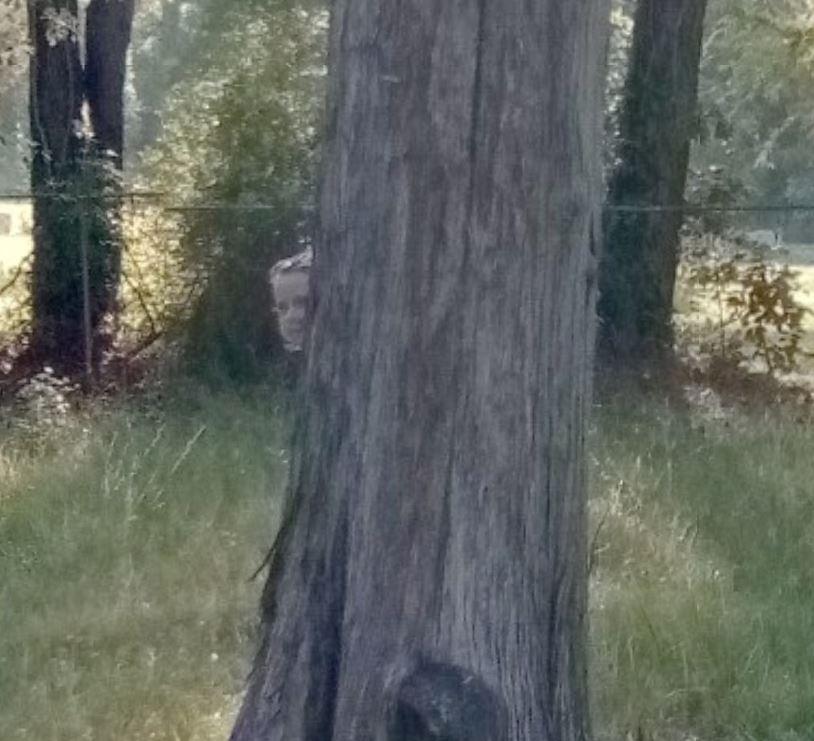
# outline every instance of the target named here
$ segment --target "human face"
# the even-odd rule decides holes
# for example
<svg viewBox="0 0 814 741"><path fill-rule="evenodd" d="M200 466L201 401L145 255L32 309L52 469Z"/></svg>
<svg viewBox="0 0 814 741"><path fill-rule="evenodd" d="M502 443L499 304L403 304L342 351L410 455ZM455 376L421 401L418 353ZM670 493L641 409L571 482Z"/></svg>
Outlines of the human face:
<svg viewBox="0 0 814 741"><path fill-rule="evenodd" d="M307 308L309 289L309 276L306 271L298 270L293 270L275 275L271 281L274 300L274 310L277 315L279 330L285 344L286 349L290 351L299 351L303 349L307 327Z"/></svg>

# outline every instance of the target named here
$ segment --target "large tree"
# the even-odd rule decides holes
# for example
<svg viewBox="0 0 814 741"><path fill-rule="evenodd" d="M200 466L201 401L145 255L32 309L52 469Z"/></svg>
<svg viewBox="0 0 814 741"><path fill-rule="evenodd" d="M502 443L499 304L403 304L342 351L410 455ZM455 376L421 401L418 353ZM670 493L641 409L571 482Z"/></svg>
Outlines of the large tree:
<svg viewBox="0 0 814 741"><path fill-rule="evenodd" d="M604 356L621 362L664 359L670 352L673 340L672 321L674 287L679 247L679 233L683 216L680 209L669 210L683 202L692 136L697 129L697 87L706 0L639 0L635 14L631 56L620 114L618 154L609 181L607 204L611 207L606 220L603 257L600 275L600 350ZM668 210L612 210L621 207L668 207Z"/></svg>
<svg viewBox="0 0 814 741"><path fill-rule="evenodd" d="M303 417L287 515L273 550L263 604L263 638L232 741L339 741L430 739L581 741L589 736L586 702L584 430L590 392L596 241L599 237L601 97L607 14L606 0L504 0L488 2L336 0L333 4L329 56L329 99L320 228L314 268L315 316L305 383Z"/></svg>
<svg viewBox="0 0 814 741"><path fill-rule="evenodd" d="M103 340L103 319L113 308L118 282L121 249L115 196L119 189L115 171L121 168L123 144L123 97L126 58L135 0L92 0L86 10L84 69L81 62L79 16L76 0L28 0L29 34L32 48L29 103L32 145L31 186L34 193L34 261L32 275L33 322L31 352L35 360L52 364L58 371L73 374L98 363ZM89 193L105 190L108 200L85 198ZM83 122L82 108L87 103L89 122Z"/></svg>

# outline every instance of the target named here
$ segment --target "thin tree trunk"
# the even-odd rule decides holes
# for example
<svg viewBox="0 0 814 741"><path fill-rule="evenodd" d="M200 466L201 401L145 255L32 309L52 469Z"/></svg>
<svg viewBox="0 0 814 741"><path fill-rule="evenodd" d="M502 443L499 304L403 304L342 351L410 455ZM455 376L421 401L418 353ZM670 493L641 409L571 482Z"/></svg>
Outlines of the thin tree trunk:
<svg viewBox="0 0 814 741"><path fill-rule="evenodd" d="M86 13L86 39L85 90L88 103L95 144L102 153L109 156L119 170L122 166L124 127L124 90L127 52L130 42L135 0L91 0Z"/></svg>
<svg viewBox="0 0 814 741"><path fill-rule="evenodd" d="M97 189L104 190L107 197L104 201L92 201L90 270L91 278L91 318L96 341L94 345L94 365L98 365L103 347L110 343L111 338L104 336L100 326L105 317L115 310L120 277L122 253L121 203L114 197L121 193L121 180L118 174L123 168L124 122L124 93L127 51L130 43L135 0L91 0L86 13L86 55L84 75L85 94L88 104L92 134L89 146L90 166L89 179Z"/></svg>
<svg viewBox="0 0 814 741"><path fill-rule="evenodd" d="M29 29L32 46L30 108L33 149L31 171L32 190L46 195L34 201L34 264L32 274L33 329L30 354L37 363L49 363L59 372L74 376L86 369L85 349L91 346L93 366L98 366L106 340L103 320L115 307L121 261L120 208L115 199L96 200L87 196L98 189L114 196L119 190L119 180L113 171L121 169L123 140L123 97L126 57L132 23L134 0L92 0L86 14L86 66L83 71L80 60L77 0L29 0ZM89 141L82 129L82 104L88 102L93 134ZM81 244L82 220L87 224L85 245ZM92 336L86 337L89 322Z"/></svg>
<svg viewBox="0 0 814 741"><path fill-rule="evenodd" d="M620 121L620 140L617 162L609 182L608 205L674 206L683 202L691 139L697 127L697 88L706 0L639 0L634 21L633 44ZM684 215L679 211L640 213L610 212L607 218L600 281L600 354L607 359L624 363L668 359L672 351L673 335L672 322L674 287L679 254L679 233Z"/></svg>
<svg viewBox="0 0 814 741"><path fill-rule="evenodd" d="M31 184L33 191L47 196L33 199L33 230L34 254L32 274L32 352L34 357L54 364L60 372L80 372L83 366L83 311L80 236L80 227L77 210L55 196L74 196L81 176L81 141L79 137L83 92L77 28L70 23L77 17L77 0L28 0L29 36L33 52L31 58L29 107L32 145Z"/></svg>
<svg viewBox="0 0 814 741"><path fill-rule="evenodd" d="M586 557L583 452L593 337L595 250L599 224L599 139L607 8L604 0L507 0L492 2L334 0L332 19L326 164L314 274L316 304L298 459L292 467L292 499L274 550L264 597L263 639L232 741L402 741L441 740L581 741L588 738L585 649Z"/></svg>

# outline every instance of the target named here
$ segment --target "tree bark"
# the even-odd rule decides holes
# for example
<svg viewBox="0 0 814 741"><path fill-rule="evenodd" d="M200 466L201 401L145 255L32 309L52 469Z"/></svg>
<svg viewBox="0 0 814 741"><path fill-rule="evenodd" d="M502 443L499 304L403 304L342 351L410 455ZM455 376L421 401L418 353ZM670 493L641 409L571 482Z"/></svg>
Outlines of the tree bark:
<svg viewBox="0 0 814 741"><path fill-rule="evenodd" d="M77 210L58 197L74 195L81 177L81 141L79 134L83 96L82 76L77 29L70 26L70 19L77 17L77 0L29 0L28 7L30 41L33 51L31 58L29 104L32 145L31 184L33 192L44 195L33 200L33 228L34 254L32 273L32 351L36 359L56 364L58 371L80 371L83 364L83 301L80 256L80 225Z"/></svg>
<svg viewBox="0 0 814 741"><path fill-rule="evenodd" d="M683 202L691 139L697 128L697 88L706 0L639 0L634 20L632 50L620 120L620 139L616 165L610 179L607 202L609 206L674 206ZM604 249L600 274L600 356L622 364L669 360L673 343L672 315L675 278L679 255L679 234L684 214L679 211L630 212L610 211L605 224Z"/></svg>
<svg viewBox="0 0 814 741"><path fill-rule="evenodd" d="M86 13L86 56L84 80L95 144L102 153L111 157L119 170L122 166L124 124L124 91L127 50L130 43L135 0L91 0Z"/></svg>
<svg viewBox="0 0 814 741"><path fill-rule="evenodd" d="M37 362L50 364L59 372L74 376L86 370L87 323L91 326L92 366L97 367L105 344L104 319L115 307L121 260L120 208L114 197L121 189L115 170L121 170L124 126L123 101L126 60L135 0L92 0L86 14L86 63L83 71L80 60L77 0L29 0L29 26L32 45L30 109L33 150L31 170L32 189L43 197L34 198L34 264L32 276L33 319L31 353ZM87 100L93 133L88 140L82 130L82 105ZM105 191L105 200L88 197L94 191Z"/></svg>
<svg viewBox="0 0 814 741"><path fill-rule="evenodd" d="M497 2L334 0L330 40L328 125L319 237L312 276L315 311L289 508L273 551L263 602L263 637L232 741L398 741L402 740L579 741L589 738L585 653L586 557L583 452L594 334L595 243L599 236L601 102L607 13L605 0L504 0Z"/></svg>
<svg viewBox="0 0 814 741"><path fill-rule="evenodd" d="M84 74L84 88L89 111L92 135L89 145L89 179L95 189L105 192L106 199L91 201L91 257L92 295L91 318L95 333L95 366L101 358L101 350L111 342L100 330L100 324L108 314L115 311L122 259L121 203L116 196L120 195L122 183L119 173L123 168L124 126L124 92L127 52L131 37L135 0L91 0L86 12L86 54Z"/></svg>

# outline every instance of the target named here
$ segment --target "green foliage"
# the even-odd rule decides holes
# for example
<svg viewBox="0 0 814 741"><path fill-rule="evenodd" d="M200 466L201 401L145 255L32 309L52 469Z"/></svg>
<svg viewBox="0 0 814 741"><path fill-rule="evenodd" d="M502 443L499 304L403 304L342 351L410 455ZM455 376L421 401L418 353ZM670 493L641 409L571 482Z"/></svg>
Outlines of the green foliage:
<svg viewBox="0 0 814 741"><path fill-rule="evenodd" d="M167 334L178 328L187 317L205 279L203 271L184 264L178 247L183 233L181 219L177 213L168 214L156 203L129 202L123 207L123 246L122 277L120 287L120 311L117 321L118 330L116 344L120 350L131 353L148 347Z"/></svg>
<svg viewBox="0 0 814 741"><path fill-rule="evenodd" d="M633 3L629 0L613 0L611 5L610 28L606 85L606 106L604 123L605 139L603 150L603 157L606 173L610 170L614 162L616 146L619 134L619 118L623 95L624 85L627 72L633 28Z"/></svg>
<svg viewBox="0 0 814 741"><path fill-rule="evenodd" d="M26 5L22 0L0 0L0 190L19 192L26 190L27 174L25 163L28 146L28 125L26 115L28 56Z"/></svg>
<svg viewBox="0 0 814 741"><path fill-rule="evenodd" d="M705 208L724 208L745 202L749 196L747 189L732 173L717 165L711 165L702 170L690 168L685 193L685 199L688 203ZM725 211L714 211L710 210L688 215L684 219L685 230L695 234L721 236L731 228L731 214Z"/></svg>
<svg viewBox="0 0 814 741"><path fill-rule="evenodd" d="M719 168L743 189L743 200L779 203L811 201L814 196L814 142L811 122L814 118L814 99L811 95L814 67L805 63L803 30L809 23L810 5L792 0L720 0L710 3L699 90L700 120L699 139L692 154L695 172L705 172L710 165ZM812 229L811 217L799 214L784 218L786 236ZM754 216L754 226L760 226L765 215Z"/></svg>
<svg viewBox="0 0 814 741"><path fill-rule="evenodd" d="M29 378L17 392L8 410L11 414L8 424L14 431L15 442L28 450L43 453L61 440L71 419L71 398L78 391L77 386L68 379L55 374L52 368L46 366L42 371Z"/></svg>
<svg viewBox="0 0 814 741"><path fill-rule="evenodd" d="M155 144L162 130L164 115L173 108L168 102L174 91L194 84L217 67L225 68L222 57L230 52L221 35L226 31L232 31L252 22L254 18L271 15L277 17L296 7L311 12L320 5L312 0L199 0L193 3L180 0L140 0L133 31L131 66L132 85L128 91L128 149L130 156L136 158L147 148Z"/></svg>
<svg viewBox="0 0 814 741"><path fill-rule="evenodd" d="M802 357L810 354L802 346L804 335L802 323L807 311L795 296L795 281L797 274L787 266L766 260L760 254L734 249L722 240L717 240L717 249L707 249L708 242L697 238L686 254L682 274L692 290L696 291L695 304L707 301L717 315L715 330L711 337L700 342L698 350L701 354L736 365L745 364L763 369L768 375L796 371Z"/></svg>
<svg viewBox="0 0 814 741"><path fill-rule="evenodd" d="M778 266L760 261L740 267L734 279L739 285L738 291L727 297L726 302L734 321L740 325L744 346L751 346L751 359L761 361L769 374L777 372L789 372L796 369L798 358L802 351L801 342L803 334L801 323L806 311L794 298L793 291L795 274L787 265Z"/></svg>
<svg viewBox="0 0 814 741"><path fill-rule="evenodd" d="M204 68L207 49L212 40L202 27L205 20L211 16L219 18L230 5L228 0L219 3L208 0L187 4L179 0L142 0L136 10L132 34L130 76L132 81L126 106L126 156L135 162L140 153L155 142L161 130L161 118L167 108L168 97L179 83L193 83L200 68Z"/></svg>
<svg viewBox="0 0 814 741"><path fill-rule="evenodd" d="M264 372L268 357L275 352L266 274L273 261L298 250L308 235L313 203L315 162L323 93L326 14L321 4L285 0L184 3L179 0L146 0L140 4L135 24L127 99L126 158L131 169L128 186L168 194L162 201L125 202L122 217L110 227L125 234L120 300L121 312L113 328L119 349L126 354L149 345L158 337L184 335L188 361L203 372L230 378L255 378ZM25 191L28 178L21 153L29 146L21 124L25 116L25 75L22 67L15 96L0 96L0 113L12 106L6 148L0 143L0 181L9 176L8 189ZM2 297L4 340L18 329L26 304L16 288ZM25 4L18 18L25 41ZM183 211L163 211L166 205L183 207ZM0 139L8 119L1 115ZM15 168L1 164L7 154ZM93 229L102 221L91 218ZM215 201L222 209L208 207Z"/></svg>
<svg viewBox="0 0 814 741"><path fill-rule="evenodd" d="M196 299L187 308L187 356L194 368L232 378L255 377L274 349L266 272L274 261L298 250L307 237L313 202L317 138L322 107L324 76L323 57L327 17L323 9L273 3L259 6L232 6L216 39L218 48L210 50L206 67L194 81L174 86L165 112L163 129L154 146L144 153L140 179L147 188L171 192L191 209L172 219L181 238L169 248L174 251L180 271L191 278L188 294Z"/></svg>
<svg viewBox="0 0 814 741"><path fill-rule="evenodd" d="M30 326L30 306L28 285L30 277L30 258L17 265L6 268L0 266L0 377L10 370L9 362L21 349L21 341Z"/></svg>

